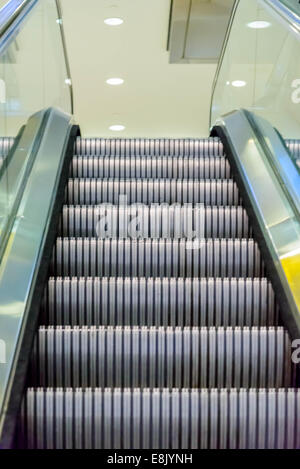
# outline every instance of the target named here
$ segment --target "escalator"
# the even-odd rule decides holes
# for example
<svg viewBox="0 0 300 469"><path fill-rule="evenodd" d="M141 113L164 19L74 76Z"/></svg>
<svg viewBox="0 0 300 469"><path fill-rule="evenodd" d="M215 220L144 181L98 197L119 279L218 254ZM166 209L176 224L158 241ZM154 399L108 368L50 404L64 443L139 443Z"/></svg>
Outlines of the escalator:
<svg viewBox="0 0 300 469"><path fill-rule="evenodd" d="M210 136L204 139L84 138L73 119L73 96L59 1L18 0L18 9L10 2L5 11L10 20L0 31L0 54L9 51L3 62L10 71L8 58L17 55L13 40L20 35L21 23L30 32L30 21L46 21L52 14L61 47L59 78L67 76L63 86L49 92L48 100L31 109L23 123L10 107L15 91L9 96L1 114L6 130L0 140L0 447L23 449L160 449L164 450L209 449L300 449L300 176L300 141L270 120L269 107L260 116L261 106L233 111L234 100L228 110L218 97L218 87L227 86L222 67L228 41L226 37L214 87ZM227 37L242 11L246 1L236 2ZM19 44L27 48L31 38L29 33ZM297 130L297 116L293 109L293 125ZM30 101L26 95L19 100L29 106Z"/></svg>
<svg viewBox="0 0 300 469"><path fill-rule="evenodd" d="M288 447L299 444L299 393L296 389L296 368L292 363L290 339L279 318L277 303L258 247L252 236L252 229L221 144L216 138L200 141L88 140L77 139L55 246L30 368L28 388L22 410L20 439L27 448L241 448ZM202 232L196 222L204 221L204 238L198 247L187 248L188 239L175 228L183 225L185 203L202 204L203 218L197 218L197 208L189 208L197 235ZM139 209L140 230L149 234L143 238L122 239L122 224L128 215L135 215ZM115 236L108 239L97 239L95 229L102 215L113 228ZM126 195L130 205L117 205L118 194ZM162 237L167 226L168 238Z"/></svg>

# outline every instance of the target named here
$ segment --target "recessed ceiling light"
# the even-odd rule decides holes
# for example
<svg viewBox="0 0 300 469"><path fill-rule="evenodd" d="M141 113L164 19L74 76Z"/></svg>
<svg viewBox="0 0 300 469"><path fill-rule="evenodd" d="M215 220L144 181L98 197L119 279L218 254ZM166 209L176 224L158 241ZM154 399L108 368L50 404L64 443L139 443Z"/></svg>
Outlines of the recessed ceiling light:
<svg viewBox="0 0 300 469"><path fill-rule="evenodd" d="M246 82L242 80L236 80L231 82L232 86L237 87L244 87L246 84Z"/></svg>
<svg viewBox="0 0 300 469"><path fill-rule="evenodd" d="M124 82L125 81L121 78L110 78L106 80L106 83L110 85L114 85L114 86L123 84Z"/></svg>
<svg viewBox="0 0 300 469"><path fill-rule="evenodd" d="M106 18L104 21L104 23L110 26L116 26L120 25L124 22L123 19L119 18Z"/></svg>
<svg viewBox="0 0 300 469"><path fill-rule="evenodd" d="M108 128L113 131L122 131L126 128L125 127L124 125L112 125Z"/></svg>
<svg viewBox="0 0 300 469"><path fill-rule="evenodd" d="M263 29L267 28L271 26L271 23L270 23L266 21L254 21L247 24L248 27L254 29Z"/></svg>
<svg viewBox="0 0 300 469"><path fill-rule="evenodd" d="M72 84L72 82L70 78L66 78L65 80L65 84L71 86Z"/></svg>

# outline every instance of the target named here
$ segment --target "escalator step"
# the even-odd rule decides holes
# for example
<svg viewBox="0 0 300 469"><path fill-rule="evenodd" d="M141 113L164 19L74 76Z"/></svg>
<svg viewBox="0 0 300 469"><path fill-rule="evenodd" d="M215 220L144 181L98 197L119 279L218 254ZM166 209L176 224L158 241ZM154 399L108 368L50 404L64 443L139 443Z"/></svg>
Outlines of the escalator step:
<svg viewBox="0 0 300 469"><path fill-rule="evenodd" d="M41 327L38 332L31 369L31 385L37 387L108 387L127 388L131 387L152 388L278 388L295 386L295 372L291 360L292 350L288 336L283 328L180 328L80 327L55 327L48 328Z"/></svg>
<svg viewBox="0 0 300 469"><path fill-rule="evenodd" d="M0 157L4 157L8 155L9 151L13 145L15 140L13 137L3 137L1 138L0 139Z"/></svg>
<svg viewBox="0 0 300 469"><path fill-rule="evenodd" d="M295 162L300 169L300 140L288 139L290 140L285 140L285 142L289 150L292 155Z"/></svg>
<svg viewBox="0 0 300 469"><path fill-rule="evenodd" d="M0 168L2 167L3 163L9 152L14 143L15 139L11 137L3 137L1 138L0 139Z"/></svg>
<svg viewBox="0 0 300 469"><path fill-rule="evenodd" d="M300 159L300 140L290 139L286 139L285 142L290 151L296 159Z"/></svg>
<svg viewBox="0 0 300 469"><path fill-rule="evenodd" d="M241 201L236 183L232 180L207 180L195 181L191 180L137 179L126 179L122 180L110 179L69 179L66 191L66 203L70 205L93 205L101 203L123 204L142 203L146 204L157 203L202 203L208 205L240 205Z"/></svg>
<svg viewBox="0 0 300 469"><path fill-rule="evenodd" d="M199 241L196 245L192 242L187 240L161 240L145 239L133 240L129 239L121 240L86 238L58 238L53 253L52 263L50 269L50 276L82 276L89 277L93 276L150 277L258 277L264 276L264 267L258 246L253 239L234 239L213 239Z"/></svg>
<svg viewBox="0 0 300 469"><path fill-rule="evenodd" d="M148 156L170 156L175 157L179 156L190 157L214 157L223 155L223 146L221 142L218 138L195 139L110 139L92 138L88 139L78 138L75 144L74 151L75 155L98 156Z"/></svg>
<svg viewBox="0 0 300 469"><path fill-rule="evenodd" d="M108 230L111 238L133 237L152 238L173 238L177 239L184 238L192 239L215 238L248 238L253 234L249 226L249 221L246 211L241 207L229 206L225 207L221 206L211 207L202 205L196 206L175 204L171 205L161 204L124 206L107 204L103 204L99 206L64 206L59 229L59 234L68 237L108 237Z"/></svg>
<svg viewBox="0 0 300 469"><path fill-rule="evenodd" d="M234 278L230 279L182 278L162 278L105 278L50 278L42 305L40 320L43 325L74 325L145 326L243 326L267 326L278 325L278 308L276 304L273 289L267 279Z"/></svg>
<svg viewBox="0 0 300 469"><path fill-rule="evenodd" d="M31 389L27 391L23 408L19 440L23 441L28 448L49 448L144 449L148 448L155 449L227 449L265 449L296 449L300 447L300 389L206 390L148 389L144 390L134 389L130 390L110 389Z"/></svg>
<svg viewBox="0 0 300 469"><path fill-rule="evenodd" d="M134 156L130 157L120 157L108 156L104 157L94 156L75 156L72 161L70 176L74 178L142 178L173 179L223 179L230 178L231 174L230 166L228 160L224 157L208 157L204 158L184 157L149 157L151 156L138 157Z"/></svg>

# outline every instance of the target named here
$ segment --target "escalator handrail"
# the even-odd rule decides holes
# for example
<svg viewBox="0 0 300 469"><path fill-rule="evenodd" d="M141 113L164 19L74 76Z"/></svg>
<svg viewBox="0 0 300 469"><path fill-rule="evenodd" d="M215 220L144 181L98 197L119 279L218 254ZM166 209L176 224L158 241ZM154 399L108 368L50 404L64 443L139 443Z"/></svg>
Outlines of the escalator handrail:
<svg viewBox="0 0 300 469"><path fill-rule="evenodd" d="M39 306L42 297L56 233L56 227L59 221L59 214L64 200L65 188L75 140L79 129L74 126L71 115L50 107L31 116L18 143L19 148L26 148L29 155L31 166L24 176L24 184L20 189L20 195L15 213L14 222L0 265L0 321L1 341L4 346L4 355L0 367L0 449L11 447L16 419L25 383L25 371L29 362L31 347L38 320Z"/></svg>
<svg viewBox="0 0 300 469"><path fill-rule="evenodd" d="M240 110L227 114L217 120L216 125L212 130L212 136L220 137L235 176L257 240L264 257L269 275L274 285L280 307L282 319L292 338L298 340L300 336L300 273L298 268L300 261L300 196L299 183L300 175L284 143L277 130L267 121L246 110Z"/></svg>

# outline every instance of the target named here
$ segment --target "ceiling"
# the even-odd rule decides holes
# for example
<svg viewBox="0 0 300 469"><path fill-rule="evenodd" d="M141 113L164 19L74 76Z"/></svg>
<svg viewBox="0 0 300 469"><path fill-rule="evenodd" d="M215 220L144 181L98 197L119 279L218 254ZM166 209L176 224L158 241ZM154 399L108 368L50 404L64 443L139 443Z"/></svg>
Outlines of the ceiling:
<svg viewBox="0 0 300 469"><path fill-rule="evenodd" d="M186 137L190 138L207 136L209 131L209 115L211 90L216 64L169 64L169 54L166 49L170 9L170 0L71 0L61 0L67 45L71 68L75 99L75 119L81 126L83 136L124 137ZM122 26L110 27L103 23L106 17L120 17L124 19ZM120 77L125 80L122 86L108 86L105 81L111 77ZM126 127L122 132L109 131L109 126L120 123Z"/></svg>

